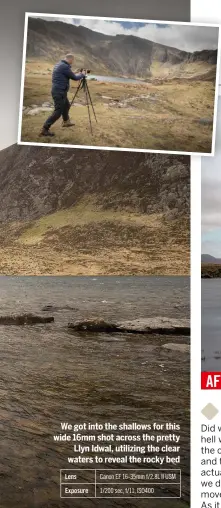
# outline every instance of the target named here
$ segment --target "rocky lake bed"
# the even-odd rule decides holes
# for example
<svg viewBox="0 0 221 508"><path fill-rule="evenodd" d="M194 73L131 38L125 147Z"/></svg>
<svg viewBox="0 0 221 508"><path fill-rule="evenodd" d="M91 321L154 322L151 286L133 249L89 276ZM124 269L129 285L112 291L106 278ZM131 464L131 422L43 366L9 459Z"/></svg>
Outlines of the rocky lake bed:
<svg viewBox="0 0 221 508"><path fill-rule="evenodd" d="M132 422L175 421L181 425L181 449L183 495L181 500L155 500L153 506L171 508L188 506L189 492L189 404L190 390L189 377L190 371L189 340L189 277L41 277L5 277L1 279L2 295L0 301L0 351L1 357L0 392L2 396L0 402L1 432L3 436L0 446L2 461L1 477L3 481L1 507L12 508L16 505L26 508L35 507L61 508L70 506L69 500L59 500L59 469L68 467L67 459L71 452L66 443L53 443L53 434L59 432L60 421L99 421ZM106 506L128 506L128 500L105 500ZM93 500L77 500L76 507L93 507ZM130 507L146 506L145 501L134 499L130 501ZM114 323L115 329L107 332L107 326ZM89 322L91 329L82 329ZM97 330L92 329L92 322ZM160 333L160 326L164 333Z"/></svg>

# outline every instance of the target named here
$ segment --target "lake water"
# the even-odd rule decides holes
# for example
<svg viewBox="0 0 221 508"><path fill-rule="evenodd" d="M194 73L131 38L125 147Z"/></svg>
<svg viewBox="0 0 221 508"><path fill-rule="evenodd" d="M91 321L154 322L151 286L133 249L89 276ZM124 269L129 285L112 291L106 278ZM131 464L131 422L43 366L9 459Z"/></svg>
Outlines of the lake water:
<svg viewBox="0 0 221 508"><path fill-rule="evenodd" d="M58 313L56 321L61 322L66 322L68 317L82 317L100 314L108 318L125 319L131 318L131 308L135 318L159 315L171 317L185 317L189 311L189 277L183 277L73 277L69 276L63 277L36 277L0 277L0 312L5 313L26 311L31 312L39 312L44 305L51 304L58 306L68 305L76 309L74 313Z"/></svg>
<svg viewBox="0 0 221 508"><path fill-rule="evenodd" d="M0 456L1 508L64 508L72 506L79 508L93 508L95 500L59 500L59 469L68 467L67 458L70 454L69 443L55 443L52 436L59 431L61 421L81 422L85 421L140 422L167 421L180 423L182 427L181 433L183 486L185 504L178 500L155 500L149 505L158 508L188 507L189 491L189 407L190 394L189 377L189 356L160 348L163 343L188 341L187 337L150 336L146 337L138 335L77 333L67 329L68 322L78 318L101 317L108 319L129 319L151 316L189 317L189 277L0 277L0 315L25 312L42 313L42 306L53 305L58 309L50 313L55 317L55 323L24 327L0 326ZM143 508L147 506L145 499L123 500L104 500L96 506Z"/></svg>
<svg viewBox="0 0 221 508"><path fill-rule="evenodd" d="M221 296L221 279L202 279L202 337L201 341L202 353L202 371L221 371L221 310L220 306Z"/></svg>
<svg viewBox="0 0 221 508"><path fill-rule="evenodd" d="M88 80L92 79L96 79L97 81L112 82L131 83L137 83L141 84L146 83L142 80L135 79L131 78L127 78L114 76L109 76L95 75L91 74L87 76L87 77Z"/></svg>

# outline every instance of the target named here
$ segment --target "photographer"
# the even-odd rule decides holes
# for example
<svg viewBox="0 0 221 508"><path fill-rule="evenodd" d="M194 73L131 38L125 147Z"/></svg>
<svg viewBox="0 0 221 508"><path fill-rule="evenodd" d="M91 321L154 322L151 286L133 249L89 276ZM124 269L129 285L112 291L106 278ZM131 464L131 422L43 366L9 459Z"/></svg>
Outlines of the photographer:
<svg viewBox="0 0 221 508"><path fill-rule="evenodd" d="M62 115L63 121L62 127L69 127L75 125L70 121L69 114L70 104L67 95L69 88L69 80L71 79L76 81L80 80L85 77L86 72L83 72L76 74L72 72L71 67L74 61L74 56L71 54L67 54L65 59L56 64L53 70L52 77L52 91L51 91L54 103L54 111L49 117L44 124L42 129L40 133L41 136L54 136L54 133L50 132L50 128Z"/></svg>

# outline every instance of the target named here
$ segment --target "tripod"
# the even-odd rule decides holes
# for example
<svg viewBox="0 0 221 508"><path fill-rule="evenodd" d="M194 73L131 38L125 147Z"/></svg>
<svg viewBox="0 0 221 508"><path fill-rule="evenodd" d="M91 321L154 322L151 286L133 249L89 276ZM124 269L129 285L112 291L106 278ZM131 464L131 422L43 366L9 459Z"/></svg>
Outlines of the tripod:
<svg viewBox="0 0 221 508"><path fill-rule="evenodd" d="M91 97L86 77L83 77L79 84L72 100L70 104L70 108L72 106L77 95L80 90L84 90L87 105L88 111L89 123L92 136L93 135L91 119L90 106L91 105L95 120L96 120L97 123L97 120L94 108Z"/></svg>

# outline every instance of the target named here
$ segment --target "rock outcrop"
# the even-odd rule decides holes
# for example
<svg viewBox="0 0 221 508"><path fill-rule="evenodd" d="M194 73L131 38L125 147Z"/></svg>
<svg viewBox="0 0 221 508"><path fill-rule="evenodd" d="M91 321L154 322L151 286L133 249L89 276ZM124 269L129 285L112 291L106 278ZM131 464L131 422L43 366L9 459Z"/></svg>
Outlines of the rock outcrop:
<svg viewBox="0 0 221 508"><path fill-rule="evenodd" d="M189 216L190 200L190 158L186 156L176 156L164 154L152 154L91 150L50 148L44 147L24 146L14 145L0 152L0 222L23 221L37 219L49 214L75 206L84 198L94 200L94 205L103 211L114 210L142 213L169 213L172 217Z"/></svg>
<svg viewBox="0 0 221 508"><path fill-rule="evenodd" d="M110 322L100 319L90 319L82 321L77 321L68 324L68 328L80 332L86 332L84 331L100 333L124 333L147 334L163 334L190 335L190 324L188 319L173 319L161 317L156 317L154 318L147 318L137 319L130 321L115 322Z"/></svg>

